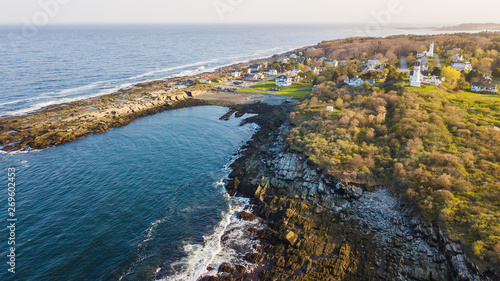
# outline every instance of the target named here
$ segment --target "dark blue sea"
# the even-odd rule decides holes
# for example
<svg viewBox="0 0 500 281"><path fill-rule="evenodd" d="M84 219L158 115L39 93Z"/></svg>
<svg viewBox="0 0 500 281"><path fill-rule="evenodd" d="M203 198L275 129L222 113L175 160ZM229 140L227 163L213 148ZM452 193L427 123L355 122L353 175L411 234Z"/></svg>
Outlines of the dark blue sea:
<svg viewBox="0 0 500 281"><path fill-rule="evenodd" d="M244 199L227 197L222 181L229 173L228 167L242 145L249 140L257 128L251 124L239 127L242 118L223 121L218 120L228 109L221 107L207 106L168 111L137 120L127 126L61 146L40 151L0 154L0 224L0 274L0 280L195 280L207 272L207 266L216 266L224 261L240 261L242 252L249 251L251 244L234 215L249 203ZM225 65L280 53L298 47L315 44L321 41L357 35L353 26L256 26L64 26L41 28L34 36L24 37L19 27L0 27L0 115L23 114L50 104L59 103L105 94L140 82L209 71ZM8 168L16 168L16 275L7 272L8 249ZM385 35L405 32L385 31Z"/></svg>
<svg viewBox="0 0 500 281"><path fill-rule="evenodd" d="M238 126L243 119L234 118L229 121L219 121L220 117L228 111L225 107L207 106L168 111L137 120L125 127L114 129L104 134L91 136L65 145L36 152L0 154L0 169L5 192L1 193L3 227L1 233L1 265L0 280L117 280L124 275L124 280L150 280L162 268L167 276L178 276L175 280L192 280L204 271L221 250L220 237L236 212L246 205L245 199L229 199L221 181L229 174L228 165L240 148L256 130L255 125ZM10 167L16 168L16 216L18 220L16 230L16 274L14 279L7 271L7 239L9 235L6 230L7 194L7 172Z"/></svg>

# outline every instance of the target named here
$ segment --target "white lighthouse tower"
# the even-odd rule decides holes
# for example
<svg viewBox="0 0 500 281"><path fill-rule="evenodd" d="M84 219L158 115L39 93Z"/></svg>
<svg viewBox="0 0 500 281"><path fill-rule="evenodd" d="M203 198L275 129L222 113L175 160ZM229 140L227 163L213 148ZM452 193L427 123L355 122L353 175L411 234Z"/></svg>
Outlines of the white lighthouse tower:
<svg viewBox="0 0 500 281"><path fill-rule="evenodd" d="M423 77L421 71L421 61L419 60L417 60L414 68L412 77L410 78L411 86L412 87L420 87L423 80Z"/></svg>
<svg viewBox="0 0 500 281"><path fill-rule="evenodd" d="M430 45L428 53L428 57L433 57L434 55L434 42L431 42Z"/></svg>

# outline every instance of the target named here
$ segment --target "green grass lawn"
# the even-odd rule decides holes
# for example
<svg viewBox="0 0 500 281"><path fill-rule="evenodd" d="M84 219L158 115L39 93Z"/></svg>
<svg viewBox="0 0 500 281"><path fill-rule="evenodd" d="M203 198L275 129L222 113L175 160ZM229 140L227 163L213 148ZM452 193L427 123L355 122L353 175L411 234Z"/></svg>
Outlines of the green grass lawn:
<svg viewBox="0 0 500 281"><path fill-rule="evenodd" d="M313 88L312 84L306 84L306 86L302 86L297 84L293 84L287 87L277 87L274 80L270 81L266 81L255 85L248 88L241 89L236 92L253 93L259 93L272 94L291 97L292 98L299 99L303 97ZM274 88L278 88L282 90L280 92L270 91Z"/></svg>

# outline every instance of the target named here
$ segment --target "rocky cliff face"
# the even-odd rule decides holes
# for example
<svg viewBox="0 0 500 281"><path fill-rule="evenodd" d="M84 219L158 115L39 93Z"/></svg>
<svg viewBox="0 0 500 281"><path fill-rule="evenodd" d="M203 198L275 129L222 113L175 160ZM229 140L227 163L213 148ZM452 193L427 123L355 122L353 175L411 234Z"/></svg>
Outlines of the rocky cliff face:
<svg viewBox="0 0 500 281"><path fill-rule="evenodd" d="M282 280L288 278L297 278L303 280L498 280L493 276L487 277L474 266L462 251L460 245L448 239L444 230L415 214L385 186L369 189L344 183L327 175L302 155L288 150L282 135L290 129L283 118L266 123L260 123L262 129L247 146L243 157L233 165L233 177L239 185L229 184L234 192L255 198L256 213L268 222L269 228L266 233L258 236L265 246L262 251L268 269L260 273L261 280Z"/></svg>

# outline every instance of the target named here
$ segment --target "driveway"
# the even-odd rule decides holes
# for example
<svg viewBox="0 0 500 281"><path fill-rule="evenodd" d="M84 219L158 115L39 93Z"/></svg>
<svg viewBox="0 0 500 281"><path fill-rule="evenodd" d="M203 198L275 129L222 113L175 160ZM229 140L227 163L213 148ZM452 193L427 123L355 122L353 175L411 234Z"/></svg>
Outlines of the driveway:
<svg viewBox="0 0 500 281"><path fill-rule="evenodd" d="M442 66L441 64L439 55L436 54L434 57L434 62L435 66L441 68L442 70Z"/></svg>
<svg viewBox="0 0 500 281"><path fill-rule="evenodd" d="M405 72L408 71L408 65L407 67L406 57L404 57L402 56L400 60L401 60L401 65L400 70L401 72Z"/></svg>

